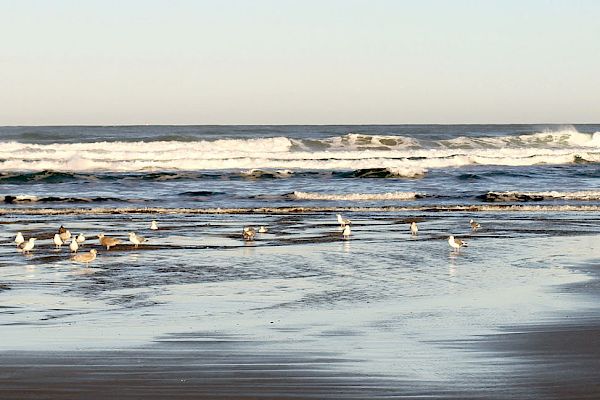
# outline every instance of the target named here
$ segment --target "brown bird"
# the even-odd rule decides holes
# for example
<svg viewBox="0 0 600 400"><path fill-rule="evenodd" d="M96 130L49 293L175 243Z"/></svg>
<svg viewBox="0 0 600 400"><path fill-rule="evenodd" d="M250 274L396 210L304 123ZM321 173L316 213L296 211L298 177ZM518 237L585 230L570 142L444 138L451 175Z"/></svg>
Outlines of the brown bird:
<svg viewBox="0 0 600 400"><path fill-rule="evenodd" d="M99 240L101 245L106 247L108 251L109 249L110 251L110 247L113 247L120 243L120 240L114 238L108 237L101 233L101 234L98 235Z"/></svg>
<svg viewBox="0 0 600 400"><path fill-rule="evenodd" d="M88 264L96 259L97 252L95 249L91 249L88 253L83 253L77 254L72 257L72 260L76 262Z"/></svg>
<svg viewBox="0 0 600 400"><path fill-rule="evenodd" d="M247 241L252 241L254 238L256 234L255 228L247 226L243 228L243 239Z"/></svg>

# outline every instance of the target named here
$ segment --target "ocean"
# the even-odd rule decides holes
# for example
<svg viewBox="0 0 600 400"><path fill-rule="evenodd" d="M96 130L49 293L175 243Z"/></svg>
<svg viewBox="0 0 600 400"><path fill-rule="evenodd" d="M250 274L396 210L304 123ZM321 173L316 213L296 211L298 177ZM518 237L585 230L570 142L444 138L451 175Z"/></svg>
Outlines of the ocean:
<svg viewBox="0 0 600 400"><path fill-rule="evenodd" d="M0 127L0 343L0 353L61 351L66 352L147 349L159 343L220 343L219 352L227 353L236 366L236 355L243 354L286 354L285 371L317 371L328 377L377 377L392 382L478 394L507 384L508 376L528 374L521 363L501 359L520 356L473 349L464 343L511 329L557 321L594 308L597 299L589 293L558 289L594 280L590 267L600 259L600 125L342 125L338 126L194 126ZM98 258L88 267L71 262L68 247L56 249L51 239L61 225L88 238L79 251L98 250ZM39 239L30 255L19 252L13 242L16 232ZM120 239L122 243L108 251L98 244L99 232ZM335 214L351 219L352 236L344 241ZM251 241L242 240L243 226L267 227ZM453 252L447 241L449 234L465 240L469 246ZM144 236L148 241L136 249L126 239L129 231ZM419 235L410 235L409 223L418 222ZM482 224L479 230L470 229L470 218ZM151 220L157 220L159 231L149 230Z"/></svg>
<svg viewBox="0 0 600 400"><path fill-rule="evenodd" d="M557 126L504 125L401 125L397 126L143 126L119 127L0 127L0 198L10 207L28 206L62 208L87 207L221 208L300 207L304 209L340 207L444 207L448 205L499 205L516 204L597 206L599 199L600 125Z"/></svg>

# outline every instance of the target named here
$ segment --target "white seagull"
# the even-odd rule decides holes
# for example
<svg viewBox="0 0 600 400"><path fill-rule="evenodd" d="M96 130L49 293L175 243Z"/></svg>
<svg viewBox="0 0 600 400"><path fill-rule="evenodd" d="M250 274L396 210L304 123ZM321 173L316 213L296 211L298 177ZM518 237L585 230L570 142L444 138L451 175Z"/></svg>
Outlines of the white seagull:
<svg viewBox="0 0 600 400"><path fill-rule="evenodd" d="M71 252L76 253L78 251L79 247L77 240L72 240L69 246Z"/></svg>
<svg viewBox="0 0 600 400"><path fill-rule="evenodd" d="M150 229L153 230L158 230L159 228L156 221L152 219Z"/></svg>
<svg viewBox="0 0 600 400"><path fill-rule="evenodd" d="M145 242L146 240L145 238L135 234L134 232L130 232L129 235L129 241L135 245L135 249L136 248L141 244Z"/></svg>
<svg viewBox="0 0 600 400"><path fill-rule="evenodd" d="M83 245L86 239L84 235L81 233L76 237L76 241L79 245Z"/></svg>
<svg viewBox="0 0 600 400"><path fill-rule="evenodd" d="M418 235L418 229L417 225L415 221L413 221L410 226L411 235L415 236Z"/></svg>
<svg viewBox="0 0 600 400"><path fill-rule="evenodd" d="M350 225L345 225L342 233L343 239L348 240L351 234L351 230Z"/></svg>
<svg viewBox="0 0 600 400"><path fill-rule="evenodd" d="M267 228L264 226L260 226L259 231L258 229L258 233L267 233Z"/></svg>
<svg viewBox="0 0 600 400"><path fill-rule="evenodd" d="M35 238L30 238L28 241L21 244L20 247L24 253L28 253L34 248L35 244L35 240L38 240Z"/></svg>
<svg viewBox="0 0 600 400"><path fill-rule="evenodd" d="M350 220L345 218L340 215L342 214L336 214L338 223L339 223L342 228L346 226L351 224L351 222Z"/></svg>
<svg viewBox="0 0 600 400"><path fill-rule="evenodd" d="M477 231L481 226L481 225L472 219L470 219L470 225L473 231Z"/></svg>
<svg viewBox="0 0 600 400"><path fill-rule="evenodd" d="M56 249L60 249L63 244L63 240L61 238L61 234L58 234L58 233L54 235L53 241Z"/></svg>
<svg viewBox="0 0 600 400"><path fill-rule="evenodd" d="M448 239L448 242L449 244L454 250L459 251L460 248L464 246L465 247L469 246L467 244L467 243L459 239L455 239L453 235L450 235Z"/></svg>
<svg viewBox="0 0 600 400"><path fill-rule="evenodd" d="M24 238L21 232L18 232L15 238L14 242L15 242L17 246L19 246L24 242L25 242Z"/></svg>

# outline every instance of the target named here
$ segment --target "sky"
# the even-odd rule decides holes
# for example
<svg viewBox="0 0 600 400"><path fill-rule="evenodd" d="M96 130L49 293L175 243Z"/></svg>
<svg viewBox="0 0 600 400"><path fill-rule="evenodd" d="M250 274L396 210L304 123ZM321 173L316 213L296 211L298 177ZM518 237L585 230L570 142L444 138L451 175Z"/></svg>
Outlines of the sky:
<svg viewBox="0 0 600 400"><path fill-rule="evenodd" d="M289 0L216 0L212 1L94 0L0 0L0 125L227 124L386 124L419 123L599 123L600 115L600 1L502 0L495 1Z"/></svg>

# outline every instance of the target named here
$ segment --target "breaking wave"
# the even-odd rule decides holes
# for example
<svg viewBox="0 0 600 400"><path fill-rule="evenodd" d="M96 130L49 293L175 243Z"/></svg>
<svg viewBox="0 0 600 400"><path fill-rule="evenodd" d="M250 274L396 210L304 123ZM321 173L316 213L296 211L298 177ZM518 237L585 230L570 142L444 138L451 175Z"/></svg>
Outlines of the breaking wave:
<svg viewBox="0 0 600 400"><path fill-rule="evenodd" d="M426 197L426 195L414 192L401 192L379 193L360 193L338 194L319 193L295 191L292 195L292 198L300 200L315 200L338 201L357 201L380 200L395 200L406 201Z"/></svg>
<svg viewBox="0 0 600 400"><path fill-rule="evenodd" d="M561 130L522 135L474 137L463 137L436 140L402 136L371 135L351 134L321 139L295 139L284 137L237 139L152 141L31 144L12 141L0 142L0 170L5 171L0 180L7 182L14 178L5 174L16 171L28 171L32 175L15 179L67 181L80 178L79 174L91 171L152 174L158 171L210 171L233 170L251 177L287 177L299 171L350 171L359 177L421 177L430 169L462 167L472 165L523 166L543 164L565 164L583 162L600 162L600 133L582 133L570 128Z"/></svg>

